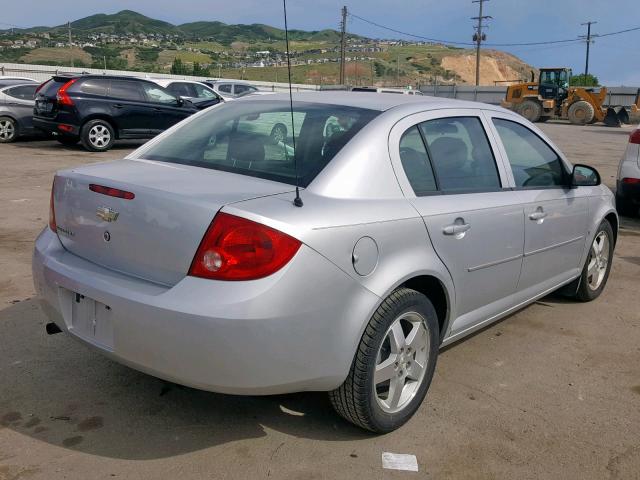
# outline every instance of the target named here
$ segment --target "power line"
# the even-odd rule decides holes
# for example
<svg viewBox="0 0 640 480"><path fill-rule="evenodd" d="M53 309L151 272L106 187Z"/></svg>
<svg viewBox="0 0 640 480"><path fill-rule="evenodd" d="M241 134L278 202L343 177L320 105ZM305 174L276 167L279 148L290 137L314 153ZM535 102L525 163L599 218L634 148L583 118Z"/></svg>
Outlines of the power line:
<svg viewBox="0 0 640 480"><path fill-rule="evenodd" d="M377 23L350 12L349 11L349 16L374 26L399 34L431 42L455 45L475 46L475 43L463 42L433 38L402 31ZM574 39L566 39L546 41L511 43L485 43L485 46L495 47L518 46L524 46L547 45L568 43L566 44L574 43L579 40ZM600 37L617 35L640 30L640 26L599 35Z"/></svg>

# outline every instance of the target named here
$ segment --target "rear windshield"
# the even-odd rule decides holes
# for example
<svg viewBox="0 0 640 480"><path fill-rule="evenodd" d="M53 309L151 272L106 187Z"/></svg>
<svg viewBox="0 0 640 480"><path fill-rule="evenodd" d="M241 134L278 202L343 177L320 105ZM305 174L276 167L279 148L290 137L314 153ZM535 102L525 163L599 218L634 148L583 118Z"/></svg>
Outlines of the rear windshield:
<svg viewBox="0 0 640 480"><path fill-rule="evenodd" d="M69 79L63 80L57 80L52 78L45 83L37 94L47 97L55 97L60 87L61 87L70 80Z"/></svg>
<svg viewBox="0 0 640 480"><path fill-rule="evenodd" d="M296 181L295 162L297 166L300 186L306 186L314 179L349 140L380 112L371 110L335 105L293 102L293 128L289 101L247 101L243 100L216 107L187 123L142 153L141 157L147 159L196 166L268 179L294 185ZM295 149L293 133L295 131Z"/></svg>

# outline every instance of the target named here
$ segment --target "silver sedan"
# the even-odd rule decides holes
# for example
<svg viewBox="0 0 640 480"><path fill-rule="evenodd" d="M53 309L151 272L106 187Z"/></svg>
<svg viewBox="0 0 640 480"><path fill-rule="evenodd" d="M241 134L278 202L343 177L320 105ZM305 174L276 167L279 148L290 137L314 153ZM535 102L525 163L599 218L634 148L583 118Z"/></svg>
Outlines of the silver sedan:
<svg viewBox="0 0 640 480"><path fill-rule="evenodd" d="M28 135L36 133L32 120L34 104L34 94L39 84L32 82L28 83L25 81L15 81L6 86L0 81L0 143L9 143L15 141L20 135Z"/></svg>
<svg viewBox="0 0 640 480"><path fill-rule="evenodd" d="M292 114L287 96L276 94L212 107L182 122L121 160L57 172L53 183L49 224L36 241L32 267L36 290L52 321L48 331L62 330L117 361L161 378L202 389L233 394L271 394L311 390L328 391L333 405L344 418L370 431L385 432L399 427L419 409L434 374L439 349L559 288L581 302L596 299L607 283L619 224L612 195L593 168L572 164L542 132L520 116L495 106L439 98L345 92L295 94ZM286 137L275 139L268 133L276 123L288 121Z"/></svg>

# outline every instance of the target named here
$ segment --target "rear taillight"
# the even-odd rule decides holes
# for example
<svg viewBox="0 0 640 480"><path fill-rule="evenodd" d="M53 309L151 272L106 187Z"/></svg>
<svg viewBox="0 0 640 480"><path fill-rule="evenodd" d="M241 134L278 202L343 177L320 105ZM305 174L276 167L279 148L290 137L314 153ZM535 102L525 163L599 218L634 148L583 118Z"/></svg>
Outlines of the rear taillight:
<svg viewBox="0 0 640 480"><path fill-rule="evenodd" d="M134 193L118 189L101 185L94 184L90 184L89 189L94 192L113 197L120 198L127 200L131 200L135 198L135 194Z"/></svg>
<svg viewBox="0 0 640 480"><path fill-rule="evenodd" d="M300 241L284 233L266 226L243 218L220 212L215 217L208 229L199 247L190 267L189 275L204 278L222 280L252 280L268 276L278 271L290 261L301 246Z"/></svg>
<svg viewBox="0 0 640 480"><path fill-rule="evenodd" d="M56 97L58 104L63 105L69 106L73 106L74 104L73 100L69 96L66 90L78 80L76 79L72 79L63 85L58 91Z"/></svg>
<svg viewBox="0 0 640 480"><path fill-rule="evenodd" d="M640 179L636 178L623 178L622 182L623 184L636 185L640 184Z"/></svg>
<svg viewBox="0 0 640 480"><path fill-rule="evenodd" d="M631 133L629 139L629 143L636 144L640 144L640 128L638 129L637 129Z"/></svg>
<svg viewBox="0 0 640 480"><path fill-rule="evenodd" d="M54 195L56 180L55 176L52 185L50 198L49 221L49 227L53 232L57 233L57 228L55 215L54 200Z"/></svg>

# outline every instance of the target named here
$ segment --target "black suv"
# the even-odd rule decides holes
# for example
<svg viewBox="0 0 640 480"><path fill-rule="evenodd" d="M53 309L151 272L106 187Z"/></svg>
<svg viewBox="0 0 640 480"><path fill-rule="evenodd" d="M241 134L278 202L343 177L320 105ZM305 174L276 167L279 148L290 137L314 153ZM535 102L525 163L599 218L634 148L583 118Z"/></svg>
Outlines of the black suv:
<svg viewBox="0 0 640 480"><path fill-rule="evenodd" d="M93 75L81 75L79 76L55 76L40 86L36 92L33 122L35 127L46 132L55 134L59 142L68 145L81 141L84 147L91 151L106 151L111 147L116 139L134 139L151 138L199 110L192 103L177 97L156 83L139 78L115 76Z"/></svg>

